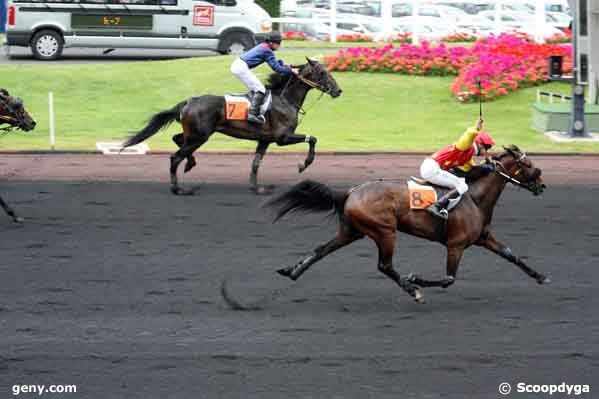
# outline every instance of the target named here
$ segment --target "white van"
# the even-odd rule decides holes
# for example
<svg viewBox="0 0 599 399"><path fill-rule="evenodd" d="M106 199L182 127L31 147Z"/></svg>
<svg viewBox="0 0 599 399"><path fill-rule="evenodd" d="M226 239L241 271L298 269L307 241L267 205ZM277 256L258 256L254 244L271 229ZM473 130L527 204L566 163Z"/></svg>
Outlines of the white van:
<svg viewBox="0 0 599 399"><path fill-rule="evenodd" d="M201 49L214 50L224 54L235 54L251 48L262 35L271 31L272 24L269 14L251 0L8 0L8 15L6 29L6 45L31 47L34 56L41 60L53 60L59 58L64 47L129 48L183 49Z"/></svg>

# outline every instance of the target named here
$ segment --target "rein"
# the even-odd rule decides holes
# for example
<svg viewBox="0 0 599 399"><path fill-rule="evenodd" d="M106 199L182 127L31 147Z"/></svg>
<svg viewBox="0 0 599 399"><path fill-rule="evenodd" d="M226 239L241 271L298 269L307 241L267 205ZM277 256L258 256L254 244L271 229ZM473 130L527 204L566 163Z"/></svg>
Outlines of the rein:
<svg viewBox="0 0 599 399"><path fill-rule="evenodd" d="M325 89L317 83L313 81L303 77L300 75L294 75L297 79L312 88L314 88L320 91L320 95L309 107L305 108L301 105L293 105L288 102L284 95L288 88L292 79L288 80L285 85L279 96L285 103L291 107L296 109L299 115L305 116L308 110L312 109L316 104L323 96L324 94L329 92L329 89ZM298 122L298 127L303 120L303 116Z"/></svg>
<svg viewBox="0 0 599 399"><path fill-rule="evenodd" d="M511 183L520 187L528 189L528 185L518 180L507 173L506 174L507 170L502 163L496 160L493 162L496 167L499 166L504 171L497 170L497 167L494 171L506 180ZM526 154L524 154L516 161L518 165L522 160L526 158ZM520 170L519 168L518 173Z"/></svg>

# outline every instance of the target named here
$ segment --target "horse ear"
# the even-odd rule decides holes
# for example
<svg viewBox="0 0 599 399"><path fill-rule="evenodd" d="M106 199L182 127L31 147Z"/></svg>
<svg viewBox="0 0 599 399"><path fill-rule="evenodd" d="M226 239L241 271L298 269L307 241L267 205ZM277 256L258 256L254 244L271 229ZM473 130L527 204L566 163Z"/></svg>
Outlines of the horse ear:
<svg viewBox="0 0 599 399"><path fill-rule="evenodd" d="M318 62L317 61L308 57L306 57L306 59L310 65L314 65Z"/></svg>

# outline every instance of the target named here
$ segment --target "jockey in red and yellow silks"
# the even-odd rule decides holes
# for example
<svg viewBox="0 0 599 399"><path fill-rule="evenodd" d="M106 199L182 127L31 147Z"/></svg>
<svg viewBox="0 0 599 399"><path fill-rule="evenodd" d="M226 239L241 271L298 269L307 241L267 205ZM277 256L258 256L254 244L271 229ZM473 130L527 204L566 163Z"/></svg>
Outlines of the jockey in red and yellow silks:
<svg viewBox="0 0 599 399"><path fill-rule="evenodd" d="M483 131L483 120L479 119L476 126L467 129L455 143L444 147L424 160L420 168L421 177L431 183L452 189L435 204L428 208L431 213L442 218L447 219L448 215L447 206L457 192L458 198L454 200L456 204L460 197L469 189L465 179L457 176L449 172L449 170L456 168L465 173L469 172L474 166L474 161L473 157L476 155L488 157L488 151L495 143L491 136L487 133Z"/></svg>

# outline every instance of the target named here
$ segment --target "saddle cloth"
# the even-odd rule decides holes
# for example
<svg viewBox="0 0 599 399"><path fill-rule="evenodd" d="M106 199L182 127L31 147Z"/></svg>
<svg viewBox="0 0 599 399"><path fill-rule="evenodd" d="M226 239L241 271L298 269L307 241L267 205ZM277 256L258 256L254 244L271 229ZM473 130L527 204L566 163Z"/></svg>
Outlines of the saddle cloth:
<svg viewBox="0 0 599 399"><path fill-rule="evenodd" d="M415 178L407 181L409 196L410 209L425 209L437 202L437 198L438 198L436 190L429 183L424 181L419 178L417 183Z"/></svg>
<svg viewBox="0 0 599 399"><path fill-rule="evenodd" d="M247 119L250 106L249 94L225 94L226 110L226 119L231 120L247 120ZM272 102L272 96L270 91L268 90L266 94L266 97L261 107L261 114L263 115L270 109Z"/></svg>

